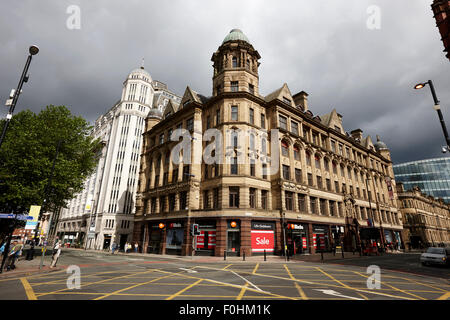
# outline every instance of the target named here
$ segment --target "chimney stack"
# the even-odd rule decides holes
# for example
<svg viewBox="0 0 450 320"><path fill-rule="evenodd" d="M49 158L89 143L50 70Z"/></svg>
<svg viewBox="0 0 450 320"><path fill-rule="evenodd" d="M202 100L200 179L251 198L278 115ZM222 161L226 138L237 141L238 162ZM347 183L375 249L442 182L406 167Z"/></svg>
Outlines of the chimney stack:
<svg viewBox="0 0 450 320"><path fill-rule="evenodd" d="M308 95L306 92L302 91L293 96L294 102L296 107L300 105L306 113L307 109L308 111L308 98L307 100Z"/></svg>
<svg viewBox="0 0 450 320"><path fill-rule="evenodd" d="M362 133L364 132L360 129L356 129L352 131L351 132L351 136L355 139L361 141L362 141L363 137Z"/></svg>

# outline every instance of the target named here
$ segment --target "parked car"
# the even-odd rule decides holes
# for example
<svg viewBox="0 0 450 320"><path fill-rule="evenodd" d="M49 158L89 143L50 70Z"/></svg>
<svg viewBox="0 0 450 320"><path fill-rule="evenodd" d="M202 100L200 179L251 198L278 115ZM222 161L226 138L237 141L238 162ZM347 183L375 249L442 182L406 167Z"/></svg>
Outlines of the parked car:
<svg viewBox="0 0 450 320"><path fill-rule="evenodd" d="M450 248L430 247L429 247L426 252L421 254L420 260L423 266L424 265L431 264L450 265Z"/></svg>

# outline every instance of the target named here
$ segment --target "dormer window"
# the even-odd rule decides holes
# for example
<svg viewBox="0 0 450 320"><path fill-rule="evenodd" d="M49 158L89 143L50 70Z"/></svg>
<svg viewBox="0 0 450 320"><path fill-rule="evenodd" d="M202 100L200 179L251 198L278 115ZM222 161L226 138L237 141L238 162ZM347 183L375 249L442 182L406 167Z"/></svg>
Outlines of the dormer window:
<svg viewBox="0 0 450 320"><path fill-rule="evenodd" d="M287 104L291 105L291 100L285 97L283 97L283 102Z"/></svg>

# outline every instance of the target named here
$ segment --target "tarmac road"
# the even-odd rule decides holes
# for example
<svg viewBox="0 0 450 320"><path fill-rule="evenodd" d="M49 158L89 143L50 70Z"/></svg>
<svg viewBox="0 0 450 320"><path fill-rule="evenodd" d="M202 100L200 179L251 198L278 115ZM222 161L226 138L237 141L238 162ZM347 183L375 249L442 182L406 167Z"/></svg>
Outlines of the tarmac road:
<svg viewBox="0 0 450 320"><path fill-rule="evenodd" d="M219 260L214 257L178 257L139 255L112 255L101 252L77 250L64 250L59 263L63 269L49 273L0 279L0 300L7 300L142 300L272 300L421 300L450 299L450 285L449 278L398 272L386 269L382 266L398 266L414 262L415 256L406 254L390 255L360 259L355 262L350 259L340 263L346 264L294 261L287 262L276 257L264 261L259 257L252 257L244 262L239 259ZM67 273L67 266L78 266L80 271L80 288L73 288L76 283L72 273ZM381 270L380 278L376 279L367 269L368 265L380 264ZM447 270L437 270L445 275Z"/></svg>

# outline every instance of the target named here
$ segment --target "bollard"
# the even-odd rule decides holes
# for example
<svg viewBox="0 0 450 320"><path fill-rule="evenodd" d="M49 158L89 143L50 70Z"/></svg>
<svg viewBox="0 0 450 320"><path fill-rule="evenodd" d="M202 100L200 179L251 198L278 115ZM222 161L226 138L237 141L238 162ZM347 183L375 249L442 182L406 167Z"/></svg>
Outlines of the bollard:
<svg viewBox="0 0 450 320"><path fill-rule="evenodd" d="M226 259L226 250L224 250L224 262Z"/></svg>
<svg viewBox="0 0 450 320"><path fill-rule="evenodd" d="M344 260L344 249L342 247L341 251L342 257Z"/></svg>
<svg viewBox="0 0 450 320"><path fill-rule="evenodd" d="M291 260L290 259L290 254L288 252L287 257L287 261Z"/></svg>
<svg viewBox="0 0 450 320"><path fill-rule="evenodd" d="M264 261L266 261L266 250L264 248Z"/></svg>
<svg viewBox="0 0 450 320"><path fill-rule="evenodd" d="M355 250L353 250L353 255L355 255Z"/></svg>
<svg viewBox="0 0 450 320"><path fill-rule="evenodd" d="M243 261L245 261L245 250L243 250Z"/></svg>
<svg viewBox="0 0 450 320"><path fill-rule="evenodd" d="M323 250L322 252L321 250L321 260L323 263L324 259Z"/></svg>

